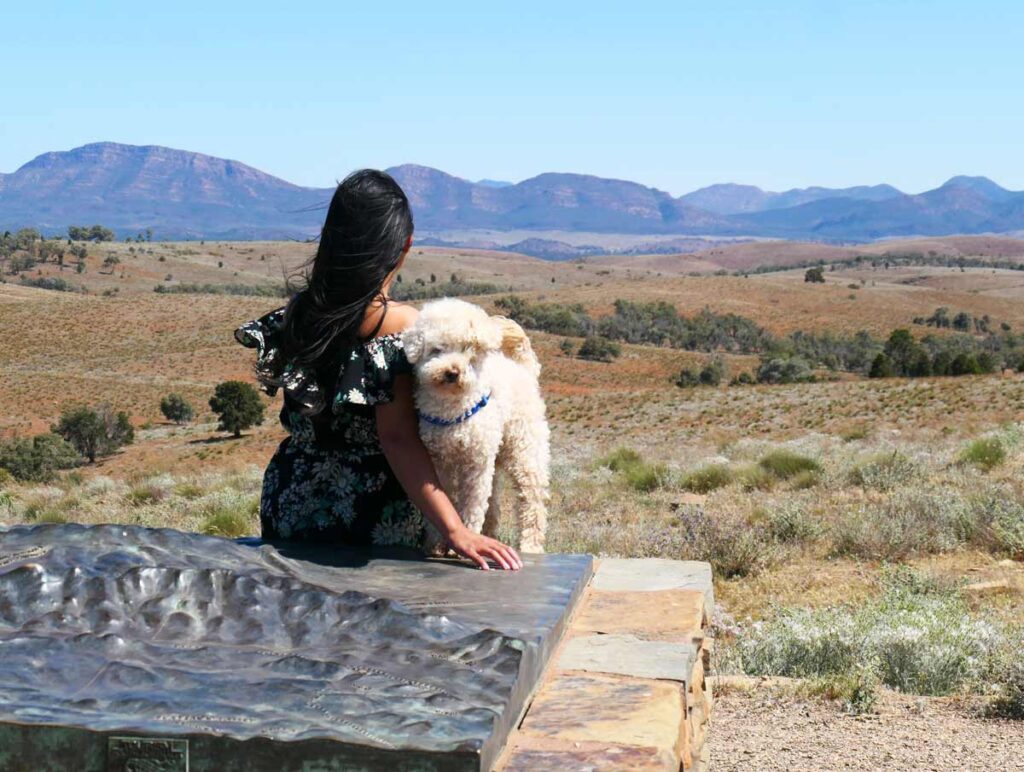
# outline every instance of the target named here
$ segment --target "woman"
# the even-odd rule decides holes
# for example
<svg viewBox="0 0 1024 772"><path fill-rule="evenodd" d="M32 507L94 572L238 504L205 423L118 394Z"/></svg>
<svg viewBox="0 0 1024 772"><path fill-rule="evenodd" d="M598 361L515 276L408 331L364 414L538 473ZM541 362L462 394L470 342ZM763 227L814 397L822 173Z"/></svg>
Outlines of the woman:
<svg viewBox="0 0 1024 772"><path fill-rule="evenodd" d="M411 368L402 349L400 334L417 319L416 309L390 299L389 290L412 245L413 221L407 198L398 184L384 172L364 170L351 174L337 188L328 209L316 255L305 268L303 286L286 306L240 327L234 335L241 344L258 350L256 374L268 395L284 389L284 404L279 419L290 435L280 445L265 471L260 511L262 532L265 539L308 540L362 544L418 546L422 543L427 520L458 554L487 569L489 560L511 571L522 567L522 561L512 548L466 528L440 485L433 464L418 435L418 422L413 402Z"/></svg>

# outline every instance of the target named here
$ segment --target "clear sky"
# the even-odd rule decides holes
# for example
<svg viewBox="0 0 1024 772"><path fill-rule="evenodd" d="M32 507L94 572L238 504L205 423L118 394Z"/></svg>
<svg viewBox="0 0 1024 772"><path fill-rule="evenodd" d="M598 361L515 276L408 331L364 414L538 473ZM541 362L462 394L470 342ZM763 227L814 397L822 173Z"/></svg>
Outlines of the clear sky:
<svg viewBox="0 0 1024 772"><path fill-rule="evenodd" d="M889 182L911 193L936 186L953 174L983 174L1012 189L1024 189L1024 4L1018 0L682 0L611 2L566 0L366 2L303 0L296 2L48 2L4 3L0 71L0 171L9 172L38 154L101 140L164 145L233 158L300 184L328 186L354 167L422 163L471 179L486 177L517 181L545 171L570 171L630 179L680 194L708 183L732 181L776 189L815 184L833 186Z"/></svg>

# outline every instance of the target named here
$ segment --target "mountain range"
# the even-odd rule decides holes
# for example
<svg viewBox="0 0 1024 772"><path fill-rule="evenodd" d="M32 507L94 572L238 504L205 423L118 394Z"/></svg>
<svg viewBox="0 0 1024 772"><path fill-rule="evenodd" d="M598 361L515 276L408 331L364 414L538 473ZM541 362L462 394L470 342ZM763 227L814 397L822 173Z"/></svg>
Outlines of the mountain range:
<svg viewBox="0 0 1024 772"><path fill-rule="evenodd" d="M472 182L429 167L408 164L388 169L408 193L420 233L475 230L558 231L652 235L757 237L856 242L896 236L1002 233L1024 230L1024 192L1008 191L985 177L954 177L938 188L918 194L906 194L887 184L836 189L813 187L772 193L750 185L716 184L678 197L634 182L579 174L547 173L516 183L487 180ZM300 187L238 162L171 148L102 142L67 151L44 153L10 174L0 174L0 229L34 226L49 232L63 231L69 224L102 223L124 236L151 227L158 239L191 239L305 238L316 234L333 189ZM559 253L548 239L525 239L522 243L538 242L540 251Z"/></svg>

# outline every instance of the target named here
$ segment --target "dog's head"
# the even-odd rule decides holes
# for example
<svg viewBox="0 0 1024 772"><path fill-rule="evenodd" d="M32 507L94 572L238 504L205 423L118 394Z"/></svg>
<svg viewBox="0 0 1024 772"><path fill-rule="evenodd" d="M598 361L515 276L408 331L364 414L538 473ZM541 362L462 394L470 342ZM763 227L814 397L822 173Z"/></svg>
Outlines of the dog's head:
<svg viewBox="0 0 1024 772"><path fill-rule="evenodd" d="M482 309L464 301L446 298L425 304L415 324L403 333L402 340L407 359L414 367L419 384L441 393L456 395L476 391L480 384L480 367L487 356L502 349L502 328Z"/></svg>

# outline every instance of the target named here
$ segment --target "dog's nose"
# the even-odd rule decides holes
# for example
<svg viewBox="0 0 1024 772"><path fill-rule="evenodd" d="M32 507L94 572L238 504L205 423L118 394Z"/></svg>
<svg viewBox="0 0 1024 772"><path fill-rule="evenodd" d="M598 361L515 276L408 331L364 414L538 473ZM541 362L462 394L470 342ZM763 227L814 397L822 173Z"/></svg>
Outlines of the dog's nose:
<svg viewBox="0 0 1024 772"><path fill-rule="evenodd" d="M456 370L447 370L444 375L444 381L447 383L454 383L458 380L459 376L459 372Z"/></svg>

